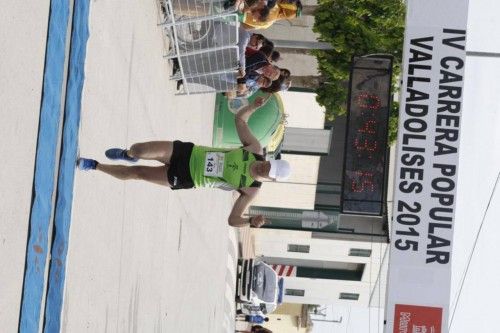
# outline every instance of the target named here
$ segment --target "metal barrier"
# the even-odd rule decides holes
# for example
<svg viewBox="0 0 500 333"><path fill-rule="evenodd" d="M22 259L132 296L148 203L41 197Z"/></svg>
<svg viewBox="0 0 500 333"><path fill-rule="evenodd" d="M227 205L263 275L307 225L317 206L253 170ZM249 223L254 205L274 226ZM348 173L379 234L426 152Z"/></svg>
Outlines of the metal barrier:
<svg viewBox="0 0 500 333"><path fill-rule="evenodd" d="M182 90L177 94L191 94L226 91L235 89L239 66L238 35L239 22L236 14L223 8L223 1L217 0L159 0L165 19L162 24L171 44L171 51L164 57L177 60L179 70L170 78L182 83Z"/></svg>

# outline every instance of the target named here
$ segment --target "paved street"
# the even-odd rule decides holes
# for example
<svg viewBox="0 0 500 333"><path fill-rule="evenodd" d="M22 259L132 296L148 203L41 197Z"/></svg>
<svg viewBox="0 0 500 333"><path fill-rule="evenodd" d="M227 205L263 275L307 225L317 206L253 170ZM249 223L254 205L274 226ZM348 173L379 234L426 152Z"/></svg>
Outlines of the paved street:
<svg viewBox="0 0 500 333"><path fill-rule="evenodd" d="M75 180L70 237L68 244L67 265L61 328L62 332L234 332L234 291L236 260L238 255L237 232L226 224L233 198L231 193L211 190L174 191L158 186L133 181L124 183L96 172L85 173L77 171ZM90 32L87 47L79 140L80 155L103 161L105 148L124 147L139 141L180 139L211 145L214 95L175 96L175 82L168 79L171 69L164 55L165 41L158 23L157 2L151 1L92 1L90 8ZM31 92L23 102L18 99L23 115L12 114L12 123L28 123L31 128L29 133L19 133L17 140L23 151L23 155L8 162L22 177L22 183L9 180L8 174L2 172L2 179L6 184L1 197L14 190L21 196L16 200L4 202L2 207L0 258L3 264L11 262L9 269L0 274L0 284L9 288L0 292L0 322L9 332L17 329L22 286L33 171L34 149L41 91L48 1L43 1L39 14L30 14L41 32L17 41L28 50L23 56L28 58L26 72L19 78L30 84ZM25 24L20 19L24 7L13 4L12 11L14 29ZM3 142L13 142L13 132L2 131ZM29 82L25 78L34 73L37 79ZM16 93L14 84L7 93ZM4 80L1 88L9 86ZM17 47L12 52L21 52ZM11 54L13 60L18 54Z"/></svg>

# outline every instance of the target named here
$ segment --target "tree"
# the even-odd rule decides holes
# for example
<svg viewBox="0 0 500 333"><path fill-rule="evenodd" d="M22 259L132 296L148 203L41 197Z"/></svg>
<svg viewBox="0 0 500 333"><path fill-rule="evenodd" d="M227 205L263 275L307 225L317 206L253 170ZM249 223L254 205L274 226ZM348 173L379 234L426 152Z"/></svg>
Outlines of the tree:
<svg viewBox="0 0 500 333"><path fill-rule="evenodd" d="M402 0L319 0L319 6L315 13L315 23L312 30L320 35L319 41L331 43L333 50L313 50L312 52L317 58L320 71L326 82L317 89L317 102L326 107L328 119L333 120L335 116L345 114L350 66L352 57L356 55L377 54L391 54L394 58L393 85L397 84L397 78L400 74L404 29L405 6ZM390 128L390 137L394 139L397 128L397 110L393 109L391 113Z"/></svg>

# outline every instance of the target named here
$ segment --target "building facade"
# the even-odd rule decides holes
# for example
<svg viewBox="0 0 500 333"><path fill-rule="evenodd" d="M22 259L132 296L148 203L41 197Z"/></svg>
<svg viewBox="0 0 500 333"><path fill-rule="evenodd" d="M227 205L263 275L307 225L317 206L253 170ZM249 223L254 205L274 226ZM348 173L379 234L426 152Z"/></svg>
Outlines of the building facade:
<svg viewBox="0 0 500 333"><path fill-rule="evenodd" d="M286 92L282 94L287 119L286 128L330 130L329 145L326 153L311 153L314 147L304 148L304 152L283 153L281 157L290 162L293 172L289 180L283 183L267 182L258 198L249 209L249 215L264 214L270 223L263 228L251 230L255 255L271 265L278 274L284 278L284 304L272 315L266 327L280 331L285 327L294 327L297 332L310 328L312 311L320 305L334 305L338 307L384 307L386 277L388 258L388 217L385 209L382 216L367 216L345 215L340 213L346 128L346 117L339 117L332 121L326 121L324 108L316 103L315 94L310 92ZM262 33L278 46L283 58L277 65L291 70L293 76L319 76L316 58L299 49L329 48L317 41L318 37L312 30L315 16L306 16L290 21L279 21ZM317 1L302 1L305 6L317 5ZM304 142L315 142L309 137L304 137Z"/></svg>

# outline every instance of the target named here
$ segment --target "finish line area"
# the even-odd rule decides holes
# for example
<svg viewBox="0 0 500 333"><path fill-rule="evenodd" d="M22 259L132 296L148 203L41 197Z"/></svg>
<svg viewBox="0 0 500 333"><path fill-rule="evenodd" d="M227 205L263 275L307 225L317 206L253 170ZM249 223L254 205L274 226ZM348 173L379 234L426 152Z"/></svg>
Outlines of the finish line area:
<svg viewBox="0 0 500 333"><path fill-rule="evenodd" d="M145 2L67 1L43 0L27 7L11 0L7 15L1 15L0 30L20 37L8 38L1 54L0 95L4 109L0 132L3 142L0 152L4 158L0 178L3 190L0 219L0 320L5 331L79 332L126 331L190 332L199 329L208 332L234 332L236 263L241 251L238 247L238 232L226 224L234 199L231 193L206 189L178 191L139 182L121 182L98 172L84 173L74 169L77 156L92 157L104 162L106 149L113 147L130 147L132 143L156 140L181 140L211 146L216 135L214 114L215 94L179 95L167 55L171 51L162 28L163 16L156 0ZM449 315L452 333L477 329L467 322L472 312L479 318L494 317L494 305L488 305L486 298L500 295L490 261L495 262L495 239L500 231L491 223L498 211L498 201L491 200L492 215L485 214L491 195L500 163L499 110L493 97L499 89L499 45L475 42L486 32L469 23L467 29L466 70L463 76L464 96L462 105L459 168L444 163L421 166L422 150L429 154L455 149L457 118L443 113L425 123L437 133L417 132L424 116L417 114L430 104L425 90L408 92L409 96L418 99L409 111L414 117L408 123L411 139L400 148L407 153L405 173L401 182L407 181L434 190L424 219L415 210L415 192L401 205L405 210L398 236L408 247L425 234L425 241L418 245L431 265L452 262ZM431 42L416 37L413 51L425 57ZM443 88L447 111L453 111L453 88ZM444 63L445 81L459 75L446 68L461 64L452 59ZM404 282L416 274L411 268L392 275ZM380 306L366 309L376 313L383 328L384 310ZM183 73L184 84L199 88L199 82L189 82L195 74ZM457 45L458 33L448 31L450 43ZM428 77L422 72L412 83L417 86ZM421 173L434 174L430 181L418 181ZM482 241L473 259L471 252L476 246L475 234ZM405 302L397 311L404 314L412 310ZM471 9L468 13L476 23L481 16ZM414 226L422 221L430 225L423 231ZM178 51L188 60L198 53ZM481 235L481 217L485 219L485 229ZM391 319L407 320L390 313ZM473 307L472 294L479 299ZM455 235L447 234L452 225Z"/></svg>

